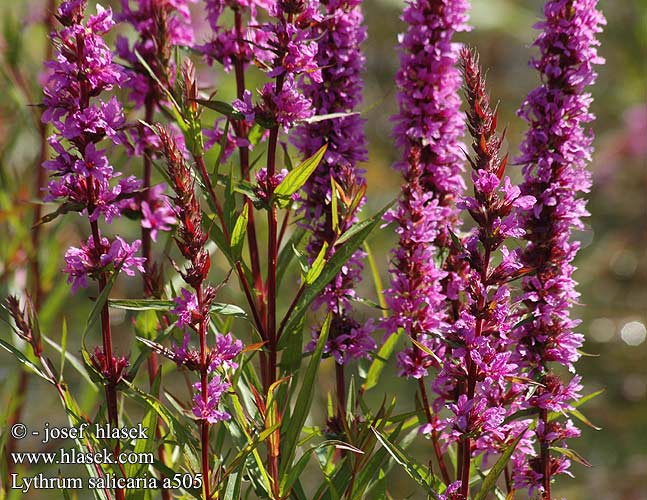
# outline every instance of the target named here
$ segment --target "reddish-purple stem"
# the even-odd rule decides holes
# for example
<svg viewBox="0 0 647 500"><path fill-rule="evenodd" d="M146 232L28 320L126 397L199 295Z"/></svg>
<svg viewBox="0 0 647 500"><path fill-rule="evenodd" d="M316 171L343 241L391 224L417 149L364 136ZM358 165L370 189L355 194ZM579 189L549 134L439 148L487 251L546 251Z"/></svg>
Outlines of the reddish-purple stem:
<svg viewBox="0 0 647 500"><path fill-rule="evenodd" d="M432 427L432 441L435 455L441 471L442 478L446 485L449 485L451 481L448 472L446 464L439 443L437 431L433 425L434 423L434 417L431 412L428 395L424 381L424 378L419 378L419 388L422 402L428 422Z"/></svg>
<svg viewBox="0 0 647 500"><path fill-rule="evenodd" d="M200 320L199 327L200 357L201 395L205 408L208 400L208 377L206 331L208 318L204 317ZM201 452L204 496L205 500L211 500L209 469L209 423L205 418L201 422ZM196 289L196 293L198 305L198 310L203 311L203 289L201 283Z"/></svg>
<svg viewBox="0 0 647 500"><path fill-rule="evenodd" d="M252 274L254 278L256 289L263 293L262 286L262 276L260 268L259 248L256 235L254 209L252 201L247 198L246 203L248 207L248 220L247 231ZM237 98L243 99L246 86L245 84L244 63L242 55L236 55L234 63L237 91ZM239 148L241 174L244 180L250 181L249 162L249 148L243 140ZM244 41L243 36L242 15L238 9L235 12L235 27L238 40L238 46L243 47ZM238 137L242 139L246 139L248 132L245 121L241 120L234 123L234 128Z"/></svg>

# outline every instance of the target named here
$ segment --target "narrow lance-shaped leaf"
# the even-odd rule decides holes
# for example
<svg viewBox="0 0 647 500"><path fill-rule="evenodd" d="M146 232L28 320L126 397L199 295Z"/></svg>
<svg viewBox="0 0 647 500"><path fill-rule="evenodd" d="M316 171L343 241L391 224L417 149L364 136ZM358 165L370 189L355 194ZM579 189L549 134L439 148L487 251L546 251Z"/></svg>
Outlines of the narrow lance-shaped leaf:
<svg viewBox="0 0 647 500"><path fill-rule="evenodd" d="M397 343L403 334L402 329L396 333L388 337L384 343L380 347L376 355L372 361L367 374L366 379L361 388L362 392L367 391L377 386L381 375Z"/></svg>
<svg viewBox="0 0 647 500"><path fill-rule="evenodd" d="M303 239L306 233L305 228L300 227L296 227L289 239L281 250L279 254L277 266L277 288L279 288L281 281L287 270L290 263L295 255L292 249L298 246Z"/></svg>
<svg viewBox="0 0 647 500"><path fill-rule="evenodd" d="M27 367L31 371L39 376L48 382L53 384L55 381L50 380L48 376L44 373L31 361L21 352L10 344L1 339L0 340L0 346L16 357L16 359Z"/></svg>
<svg viewBox="0 0 647 500"><path fill-rule="evenodd" d="M574 450L569 448L555 447L550 447L550 449L557 452L578 463L587 467L592 467L593 465L584 458L577 452Z"/></svg>
<svg viewBox="0 0 647 500"><path fill-rule="evenodd" d="M234 109L232 105L226 102L217 100L197 99L194 101L203 106L218 112L228 117L229 118L237 120L244 119L244 115Z"/></svg>
<svg viewBox="0 0 647 500"><path fill-rule="evenodd" d="M63 377L63 372L65 361L69 361L74 368L90 385L89 385L94 391L98 391L98 388L94 384L82 362L65 348L48 337L44 335L41 338L48 344L61 354L61 361L60 376L59 382L61 382ZM63 338L67 337L67 324L65 320L63 324L64 325L63 332L65 334Z"/></svg>
<svg viewBox="0 0 647 500"><path fill-rule="evenodd" d="M231 244L233 257L240 260L242 252L243 245L248 223L248 209L249 205L245 204L242 211L235 224L231 236Z"/></svg>
<svg viewBox="0 0 647 500"><path fill-rule="evenodd" d="M440 481L428 472L423 466L418 463L408 454L397 445L389 441L389 439L379 431L373 427L371 428L378 440L395 460L414 481L424 489L426 493L431 494L436 500L438 496L434 489L441 485ZM433 480L433 484L430 483L430 479Z"/></svg>
<svg viewBox="0 0 647 500"><path fill-rule="evenodd" d="M170 300L148 299L109 299L109 304L111 308L135 311L145 311L149 310L156 311L168 311L176 307L175 302ZM246 317L245 311L241 308L233 304L215 303L211 307L211 312L222 315L230 315L238 317Z"/></svg>
<svg viewBox="0 0 647 500"><path fill-rule="evenodd" d="M292 195L301 189L318 166L324 155L327 149L327 145L324 145L313 155L289 172L282 182L278 185L274 191L274 196L278 202L279 206L284 207L289 205Z"/></svg>
<svg viewBox="0 0 647 500"><path fill-rule="evenodd" d="M325 241L319 253L313 262L308 271L305 278L305 283L310 286L320 275L324 267L325 263L325 258L329 245Z"/></svg>

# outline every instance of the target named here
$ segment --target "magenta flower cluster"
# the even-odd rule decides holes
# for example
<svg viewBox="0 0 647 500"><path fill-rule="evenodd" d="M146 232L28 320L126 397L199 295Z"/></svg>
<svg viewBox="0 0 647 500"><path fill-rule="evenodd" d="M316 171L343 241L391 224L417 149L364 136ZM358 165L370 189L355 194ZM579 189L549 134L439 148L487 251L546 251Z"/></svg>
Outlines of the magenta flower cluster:
<svg viewBox="0 0 647 500"><path fill-rule="evenodd" d="M444 488L439 500L468 500L477 457L484 471L511 445L515 446L505 478L508 490L523 489L549 500L552 477L571 473L567 440L581 433L567 415L583 389L575 368L584 339L570 310L579 297L573 275L579 245L572 232L584 227L593 136L586 126L594 119L588 87L596 81L593 65L604 63L597 53L597 36L605 22L595 0L546 0L532 65L542 81L517 111L529 127L515 163L522 166L523 182L516 186L508 175L508 157L476 52L455 43L456 34L468 31L469 0L408 0L401 18L407 28L399 39L400 68L396 76L398 110L393 133L400 157L393 167L403 177L400 198L383 219L394 227L398 242L390 255L390 282L384 294L389 313L377 324L359 321L354 310L368 247L337 254L360 219L367 186L362 163L369 159L361 114L365 59L361 47L367 37L361 0L203 0L210 35L199 41L191 24L190 0L122 0L118 19L134 28L135 38L118 37L114 54L103 39L114 25L111 10L100 7L86 19L87 0L67 0L55 13L61 29L53 33L56 57L47 63L42 120L55 131L48 141L54 156L42 164L51 174L45 199L62 204L50 218L72 211L89 220L91 236L65 253L65 271L73 293L95 279L102 293L113 275L145 273L145 298L169 305L162 319L184 337L171 348L147 344L193 375L191 410L200 428L205 497L211 498L209 426L231 418L224 403L245 346L230 333L220 334L211 322L219 287L212 285L211 237L229 260L245 294L260 342L247 350L259 350L260 383L251 391L264 427L291 415L275 403L293 390L273 390L293 375L281 351L304 301L329 315L330 327L323 353L336 361L337 415L327 421L330 433L361 430L362 418L347 414L345 364L374 356L376 327L401 336L404 347L396 354L399 376L414 379L424 414L419 432L430 438ZM315 298L304 280L282 322L277 298L288 224L294 220L308 235L303 266L354 253ZM183 45L235 75L236 95L229 104L204 94L190 59L177 71L175 56ZM113 356L108 302L101 314L103 344L90 359L105 377L108 420L118 423L117 391L128 364L127 358ZM184 283L171 301L162 301L163 271L151 261L151 243L170 230L182 263L171 262ZM275 191L289 174L291 145L304 160L327 146L323 159L301 188L294 193L282 220L277 214L288 204ZM290 496L279 476L291 465L279 456L293 436L281 426L267 434L268 474L273 499ZM116 171L108 157L115 145L144 160L143 181ZM141 220L142 238L131 243L118 236L108 237L103 225L123 216ZM218 170L238 149L242 173L220 203L222 180ZM174 195L165 196L166 184L153 184L152 166L164 159L164 176ZM128 124L120 101L108 94L124 88L134 112ZM267 164L250 161L250 149L267 139ZM247 89L246 69L256 67L265 74L257 89ZM181 129L152 123L163 113L176 118ZM258 243L266 235L257 224L260 210L267 210L267 246ZM202 130L201 118L215 109L219 114L212 127ZM449 445L457 451L454 475L445 462ZM316 326L305 350L313 352L322 329ZM219 143L219 155L205 154L206 150ZM245 193L243 213L235 196ZM463 88L466 112L461 112ZM197 192L203 186L206 202Z"/></svg>
<svg viewBox="0 0 647 500"><path fill-rule="evenodd" d="M259 62L263 64L268 76L275 80L266 83L258 91L259 98L255 103L252 93L247 91L242 98L234 102L234 108L244 115L247 122L251 123L255 121L266 126L276 124L287 131L300 121L311 117L314 113L313 104L298 88L303 81L322 82L321 71L316 62L317 44L309 27L320 22L319 5L318 0L296 0L275 3L271 2L263 3L262 7L267 8L272 20L249 28L256 34L256 40L239 38L233 53L241 54L243 41L251 47L258 45L261 51L254 51L254 55ZM250 8L253 20L255 13L254 2Z"/></svg>
<svg viewBox="0 0 647 500"><path fill-rule="evenodd" d="M160 89L149 73L149 68L161 84L172 84L175 78L175 67L171 50L175 46L193 46L194 40L189 4L197 0L134 0L134 6L132 0L121 0L122 9L116 21L129 23L139 35L132 45L125 36L119 36L116 43L117 55L128 63L129 68L126 72L129 78L125 85L130 91L128 96L138 109L143 107L148 98L156 101L164 96L164 89ZM141 63L140 58L146 62L148 69ZM150 133L152 139L155 135Z"/></svg>
<svg viewBox="0 0 647 500"><path fill-rule="evenodd" d="M69 209L81 212L88 216L92 226L92 237L79 248L72 247L65 253L66 268L73 290L87 285L86 276L97 278L102 272L118 268L131 275L134 269L142 270L143 258L133 257L140 245L139 241L129 244L119 237L112 240L100 235L96 221L102 218L109 223L121 214L142 184L133 176L125 178L110 165L106 150L97 145L105 140L122 145L126 139L122 130L125 120L122 108L116 98L103 101L97 98L103 93L124 82L127 78L120 67L112 61L112 53L102 38L113 26L112 12L97 5L97 13L88 17L87 23L83 24L86 1L67 1L60 6L57 16L63 28L53 34L57 48L55 60L46 63L49 73L44 89L44 106L43 121L54 126L56 133L48 139L55 156L43 164L51 173L46 201L62 200Z"/></svg>
<svg viewBox="0 0 647 500"><path fill-rule="evenodd" d="M229 332L227 335L217 334L213 348L209 351L209 355L206 361L208 365L206 369L208 380L206 388L206 398L201 394L202 386L200 381L193 384L194 393L192 410L195 417L213 424L231 418L228 412L222 409L221 400L231 386L227 378L229 372L238 369L238 364L234 361L242 351L243 345L240 340L235 340ZM187 332L184 336L182 346L173 345L174 360L178 366L183 366L190 370L200 371L200 352L190 347L190 336ZM179 316L183 314L182 309L187 304L179 304L177 310L171 311ZM176 325L181 328L179 319Z"/></svg>

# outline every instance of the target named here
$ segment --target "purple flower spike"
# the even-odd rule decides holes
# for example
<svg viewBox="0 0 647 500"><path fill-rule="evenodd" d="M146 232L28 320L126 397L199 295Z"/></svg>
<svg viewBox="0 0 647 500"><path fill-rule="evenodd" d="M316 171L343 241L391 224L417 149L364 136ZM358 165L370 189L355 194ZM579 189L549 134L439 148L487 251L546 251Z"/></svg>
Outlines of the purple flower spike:
<svg viewBox="0 0 647 500"><path fill-rule="evenodd" d="M585 126L595 118L589 109L592 99L585 89L597 79L592 66L605 62L597 53L598 41L596 37L606 22L595 0L549 0L544 7L544 19L535 26L542 31L534 44L541 54L530 63L540 74L543 84L531 91L517 113L531 125L521 147L521 156L517 161L523 165L524 182L521 187L522 194L536 197L536 204L525 212L524 223L528 245L522 257L524 265L537 271L523 280L526 311L532 319L518 330L518 363L527 366L529 375L538 378L543 384L528 404L541 409L537 436L542 454L535 459L515 464L515 481L550 496L550 477L568 470L568 461L561 457L550 456L547 449L555 443L561 447L563 439L570 436L541 432L547 423L547 411L560 411L567 408L579 389L579 376L566 385L552 372L549 363L555 362L574 371L573 363L579 358L578 349L583 344L583 336L573 331L579 322L571 318L571 309L579 295L572 275L575 268L572 264L580 244L572 239L572 230L584 227L581 218L588 215L581 193L589 192L592 177L585 167L591 157L593 135Z"/></svg>
<svg viewBox="0 0 647 500"><path fill-rule="evenodd" d="M128 63L126 87L130 90L129 97L138 109L143 107L148 98L155 104L160 100L165 99L164 91L150 75L148 70L140 62L137 53L145 60L159 82L165 85L172 85L175 73L175 64L172 58L172 48L179 45L192 46L194 41L189 5L197 0L133 0L121 0L122 10L117 17L117 21L130 23L138 35L131 47L127 38L119 36L117 40L117 54Z"/></svg>
<svg viewBox="0 0 647 500"><path fill-rule="evenodd" d="M394 166L402 173L404 181L401 198L397 207L387 215L386 221L395 222L400 241L394 252L391 288L385 292L392 314L385 323L388 335L401 328L414 339L426 332L438 332L445 324L444 302L445 296L441 282L447 275L435 262L436 252L433 245L446 246L448 237L446 228L456 226L457 212L451 205L464 188L461 176L463 155L459 140L464 131L459 92L461 80L456 64L458 59L458 46L451 41L455 31L466 31L468 1L438 2L415 0L406 5L402 18L409 28L400 38L400 69L397 75L399 114L394 117L396 143L403 153L403 159ZM407 366L413 360L401 357L403 373L421 375L420 371ZM439 342L429 348L434 350L443 349Z"/></svg>
<svg viewBox="0 0 647 500"><path fill-rule="evenodd" d="M133 197L142 184L133 177L117 180L122 175L110 165L106 150L97 148L97 143L107 138L114 144L123 144L124 138L120 130L125 120L120 103L114 97L103 103L96 97L126 80L122 70L112 60L112 54L102 37L113 25L111 10L97 5L97 13L83 24L85 2L63 2L59 8L58 19L63 25L61 30L52 34L57 47L56 59L46 63L49 73L44 89L44 111L42 121L54 125L55 133L48 140L54 152L54 158L43 163L43 167L52 173L45 199L51 201L63 199L77 210L87 215L94 226L93 235L81 248L71 247L65 254L66 268L73 291L87 285L87 276L97 279L111 265L132 276L135 269L143 271L143 258L133 257L140 245L139 241L129 244L118 236L112 241L100 236L96 223L100 215L109 223L121 214L128 199ZM81 81L78 75L85 75Z"/></svg>

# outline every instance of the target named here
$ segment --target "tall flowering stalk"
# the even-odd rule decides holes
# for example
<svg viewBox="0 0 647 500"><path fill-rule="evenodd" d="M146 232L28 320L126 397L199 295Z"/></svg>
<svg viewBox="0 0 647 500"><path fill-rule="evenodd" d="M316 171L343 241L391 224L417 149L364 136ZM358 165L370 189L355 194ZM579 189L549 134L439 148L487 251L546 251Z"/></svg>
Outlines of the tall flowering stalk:
<svg viewBox="0 0 647 500"><path fill-rule="evenodd" d="M300 120L310 117L314 114L313 103L299 89L299 83L307 79L313 82L322 83L321 70L316 63L317 44L310 29L320 21L318 0L281 0L268 5L271 21L261 26L267 41L262 47L267 49L270 59L266 65L267 75L274 80L265 84L259 92L260 102L254 105L250 91L245 92L242 99L237 100L233 106L250 122L255 121L269 129L266 166L256 174L262 199L269 203L267 210L268 242L267 247L267 271L263 288L264 332L268 353L264 368L263 385L268 398L270 388L277 378L280 329L277 320L277 268L279 252L278 204L273 193L288 172L284 170L277 170L277 148L281 129L287 132ZM279 470L280 432L274 432L268 444L268 471L273 482L273 496L280 497ZM271 418L281 421L275 404L272 410L278 413Z"/></svg>
<svg viewBox="0 0 647 500"><path fill-rule="evenodd" d="M176 327L183 329L189 328L198 334L199 351L189 349L190 335L185 335L182 347L176 347L174 360L178 364L198 373L201 380L194 384L193 412L200 424L203 491L205 500L211 498L209 430L211 425L230 418L229 414L220 408L220 401L231 385L223 377L227 369L234 369L238 366L232 361L242 350L242 343L234 340L231 336L217 335L215 347L208 347L207 338L210 321L210 310L216 296L216 290L207 281L211 263L209 252L205 247L208 238L202 227L202 211L196 195L192 173L173 137L166 129L158 125L157 129L163 148L167 169L175 195L173 199L175 214L179 222L178 232L175 238L179 250L188 263L187 267L180 271L183 279L193 290L181 289L181 296L175 298L176 307L171 312L177 315Z"/></svg>
<svg viewBox="0 0 647 500"><path fill-rule="evenodd" d="M192 46L194 41L189 5L193 0L137 0L133 3L129 0L122 0L122 10L118 16L118 21L127 22L136 30L138 37L131 47L126 37L117 37L116 52L127 64L126 72L128 79L125 84L129 91L129 98L136 109L143 109L145 123L150 124L161 107L167 105L167 95L175 80L176 68L172 57L174 47L181 45ZM152 185L152 162L161 146L158 136L146 125L140 124L130 130L134 146L131 153L142 156L143 191L133 202L129 208L141 218L142 253L146 260L143 278L144 298L161 297L163 268L152 260L152 243L157 241L158 231L169 231L176 221L172 210L164 194L165 184ZM159 372L158 354L152 351L147 363L151 388ZM160 460L164 463L165 451L161 445L159 451ZM169 490L163 490L163 498L170 498ZM156 435L161 436L161 421Z"/></svg>
<svg viewBox="0 0 647 500"><path fill-rule="evenodd" d="M275 0L205 0L207 19L212 31L210 41L195 48L204 55L209 66L218 61L227 73L234 69L236 86L236 95L239 102L250 101L251 95L246 86L246 71L250 63L256 61L266 65L272 59L272 53L266 49L268 35L257 18L264 11L269 11L274 4ZM248 137L254 121L244 118L229 120L218 118L215 122L213 128L203 131L209 140L204 144L207 148L217 143L225 145L221 156L224 161L238 148L239 154L240 171L243 179L250 182L250 150L254 147ZM248 220L247 231L252 274L261 307L266 300L261 269L259 246L257 238L256 223L252 200L247 199ZM234 20L233 26L226 26L224 16L227 10L233 11ZM268 136L264 133L261 140ZM222 141L226 132L227 137Z"/></svg>
<svg viewBox="0 0 647 500"><path fill-rule="evenodd" d="M426 347L422 350L415 344L397 356L401 374L419 380L420 393L429 423L435 428L437 418L431 414L424 379L430 366L439 367L435 360L443 357L444 346L435 335L446 325L445 297L441 280L447 276L437 261L436 242L447 243L447 228L456 225L457 210L451 205L464 189L460 174L462 170L460 139L464 130L458 93L461 83L460 73L455 66L458 58L458 46L451 41L455 32L466 30L468 1L414 0L406 6L402 18L408 27L400 40L400 69L397 74L399 114L394 117L396 144L403 153L402 159L393 167L402 173L404 181L399 206L388 214L387 220L395 222L399 243L393 253L392 282L386 296L391 313L385 324L388 335L402 329L414 342ZM447 483L449 479L434 429L433 438L436 455Z"/></svg>
<svg viewBox="0 0 647 500"><path fill-rule="evenodd" d="M367 184L357 163L367 160L366 139L364 133L364 121L357 113L347 116L304 124L295 130L294 141L303 157L311 157L326 143L328 148L321 162L304 187L306 195L302 201L303 224L311 233L307 250L311 264L323 250L328 256L333 254L336 240L357 221L357 214L363 203ZM328 0L321 2L325 10L322 21L316 27L313 34L318 43L316 61L326 85L313 81L302 85L304 95L311 100L317 115L352 113L361 102L363 85L361 77L366 62L360 48L366 37L360 0ZM370 351L375 349L375 343L371 336L371 324L362 327L352 316L352 300L361 277L363 252L357 251L314 303L315 309L324 306L333 316L325 352L335 358L336 364L338 410L345 411L345 386L343 365L354 359L370 356ZM318 329L314 329L313 347L318 336Z"/></svg>
<svg viewBox="0 0 647 500"><path fill-rule="evenodd" d="M520 189L504 176L508 156L499 156L503 137L496 134L497 114L491 108L476 54L464 48L461 54L468 108L467 121L475 157L469 160L472 168L473 197L464 196L457 206L467 211L476 224L475 229L460 242L461 251L459 256L467 262L467 272L460 288L465 299L457 321L451 325L445 338L452 347L445 357L443 367L433 385L439 395L438 404L444 401L453 415L440 423L444 444L459 442L458 478L460 486L458 498L468 499L471 459L475 454L500 452L525 431L523 422L504 423L504 418L520 408L518 400L525 392L525 385L517 380L518 366L510 360L513 353L511 335L517 316L508 284L527 272L520 261L520 250L507 250L506 240L524 236L517 210L530 208L535 200L532 196L522 196ZM498 265L493 264L495 257L500 257Z"/></svg>
<svg viewBox="0 0 647 500"><path fill-rule="evenodd" d="M242 99L235 100L233 107L250 124L257 123L269 130L267 154L267 166L257 173L257 196L263 203L268 203L268 269L261 293L261 299L264 319L262 331L270 351L268 366L264 378L266 389L276 379L278 331L276 313L276 272L279 239L278 228L278 206L274 196L274 191L287 174L287 170L277 171L277 150L280 130L288 131L299 121L314 115L313 103L299 91L299 82L306 78L321 83L321 71L317 66L314 57L317 51L316 41L312 39L311 27L319 22L318 1L286 0L277 4L269 3L268 8L273 20L258 27L264 31L266 40L262 48L270 54L269 61L265 66L267 73L273 80L265 84L258 92L260 100L255 103L251 91L245 90Z"/></svg>
<svg viewBox="0 0 647 500"><path fill-rule="evenodd" d="M45 86L43 122L53 124L56 132L49 140L55 154L54 159L44 162L44 167L52 172L46 200L64 200L62 209L83 212L90 222L91 236L80 248L72 247L65 254L66 272L73 291L86 286L88 277L97 281L99 294L103 292L111 276L120 271L133 276L135 268L143 272L144 258L134 257L141 241L129 244L117 235L113 240L101 235L98 222L101 217L109 223L121 214L123 207L142 184L133 177L117 180L120 175L109 163L106 150L99 149L97 144L106 138L117 145L123 143L124 139L121 129L124 119L122 108L115 97L105 102L95 99L102 93L123 82L125 78L121 70L112 60L112 54L102 37L113 25L112 12L97 5L97 14L88 17L87 23L83 24L86 1L65 1L57 11L56 17L63 28L53 34L57 58L46 63L50 73ZM102 348L97 347L91 358L95 367L104 377L109 422L118 426L117 387L127 363L126 358L114 356L108 306L106 301L101 312ZM116 490L117 498L124 498L124 490ZM120 451L117 441L115 453Z"/></svg>
<svg viewBox="0 0 647 500"><path fill-rule="evenodd" d="M568 381L562 380L551 368L552 362L574 371L573 364L579 357L578 348L582 345L583 336L573 331L580 322L571 318L571 308L579 296L575 288L573 261L579 248L579 242L571 240L573 229L583 229L582 217L588 215L585 206L586 202L580 195L589 191L592 179L585 166L591 157L593 134L584 126L595 118L589 109L592 99L584 88L594 83L597 76L592 65L605 62L597 54L598 36L605 22L595 0L555 0L546 2L544 9L545 19L535 26L543 31L534 43L541 55L530 63L540 74L543 84L531 91L518 113L530 126L523 144L519 161L523 166L524 182L521 187L524 194L535 196L537 202L523 219L528 245L523 255L523 263L535 272L523 281L525 306L530 319L519 332L519 362L526 366L529 374L543 384L528 404L538 409L540 417L536 432L540 452L538 457L518 464L517 482L532 489L539 488L544 499L551 499L551 477L568 471L569 462L567 457L550 455L551 446L563 446L564 439L577 436L579 432L569 420L565 424L548 420L548 413L567 410L581 388L579 375Z"/></svg>

